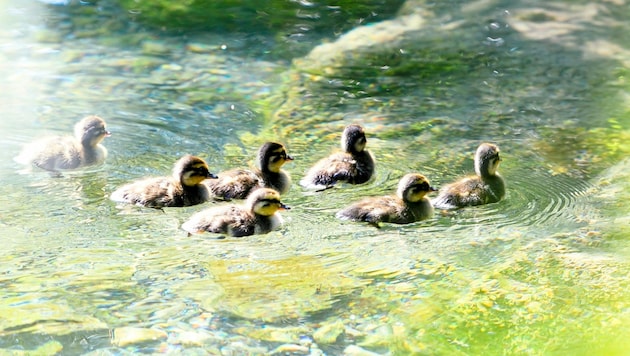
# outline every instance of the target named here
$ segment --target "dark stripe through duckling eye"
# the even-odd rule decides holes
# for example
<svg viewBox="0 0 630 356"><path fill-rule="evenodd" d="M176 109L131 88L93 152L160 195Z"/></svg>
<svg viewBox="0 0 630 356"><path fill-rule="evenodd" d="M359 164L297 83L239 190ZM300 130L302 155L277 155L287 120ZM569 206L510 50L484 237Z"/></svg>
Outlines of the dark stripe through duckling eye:
<svg viewBox="0 0 630 356"><path fill-rule="evenodd" d="M285 152L280 152L282 153L275 153L272 155L271 156L271 160L272 162L276 162L280 160L287 160L287 156Z"/></svg>
<svg viewBox="0 0 630 356"><path fill-rule="evenodd" d="M420 184L416 184L412 186L412 190L417 191L430 191L431 189L431 188L429 184L425 182L424 182Z"/></svg>
<svg viewBox="0 0 630 356"><path fill-rule="evenodd" d="M207 168L203 166L198 166L196 167L191 167L191 169L189 171L193 172L199 175L206 176L207 176L209 172Z"/></svg>

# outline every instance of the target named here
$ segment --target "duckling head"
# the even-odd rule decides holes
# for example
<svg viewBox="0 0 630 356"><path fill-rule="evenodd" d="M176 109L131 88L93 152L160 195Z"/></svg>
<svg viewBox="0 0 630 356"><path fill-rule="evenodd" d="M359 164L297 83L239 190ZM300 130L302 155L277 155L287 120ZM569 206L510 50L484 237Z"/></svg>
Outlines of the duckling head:
<svg viewBox="0 0 630 356"><path fill-rule="evenodd" d="M414 203L419 201L423 199L425 195L433 191L437 191L437 189L431 186L427 178L421 174L415 173L409 173L402 177L398 184L397 195L405 201Z"/></svg>
<svg viewBox="0 0 630 356"><path fill-rule="evenodd" d="M276 173L279 172L281 168L286 162L294 160L292 156L288 155L286 149L282 144L274 142L267 142L258 150L258 163L261 170L265 170Z"/></svg>
<svg viewBox="0 0 630 356"><path fill-rule="evenodd" d="M198 157L190 155L186 155L179 159L176 163L173 170L173 177L182 183L183 186L191 187L199 184L204 180L210 178L216 180L217 176L209 172L208 166L204 160Z"/></svg>
<svg viewBox="0 0 630 356"><path fill-rule="evenodd" d="M81 142L83 146L89 146L93 147L97 145L106 137L111 136L111 133L106 128L105 121L100 117L92 115L84 118L75 125L74 130L75 137Z"/></svg>
<svg viewBox="0 0 630 356"><path fill-rule="evenodd" d="M258 215L267 216L271 216L279 210L288 210L290 208L281 202L279 193L273 189L267 188L261 188L252 192L247 199L246 205L251 209L251 211Z"/></svg>
<svg viewBox="0 0 630 356"><path fill-rule="evenodd" d="M363 128L359 125L355 124L351 124L346 127L342 135L341 141L341 145L342 149L346 152L353 153L359 153L363 151L366 147L367 141Z"/></svg>
<svg viewBox="0 0 630 356"><path fill-rule="evenodd" d="M476 152L474 161L475 163L475 170L476 174L483 177L488 176L492 176L496 175L498 167L501 161L499 153L500 152L498 146L490 143L482 143L478 148Z"/></svg>

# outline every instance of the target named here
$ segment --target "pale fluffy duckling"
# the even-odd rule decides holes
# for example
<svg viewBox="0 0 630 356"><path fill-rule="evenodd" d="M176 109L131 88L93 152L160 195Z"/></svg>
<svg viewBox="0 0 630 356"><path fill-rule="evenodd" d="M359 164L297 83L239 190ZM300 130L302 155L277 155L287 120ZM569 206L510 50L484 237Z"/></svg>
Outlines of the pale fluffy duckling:
<svg viewBox="0 0 630 356"><path fill-rule="evenodd" d="M450 209L467 206L472 206L498 202L504 197L506 188L504 180L497 171L499 165L501 161L498 146L490 143L482 143L477 149L474 160L474 164L476 176L470 176L445 186L441 189L438 195L432 202L436 208L445 209Z"/></svg>
<svg viewBox="0 0 630 356"><path fill-rule="evenodd" d="M287 154L287 150L282 144L274 142L267 142L260 147L257 157L257 162L258 168L254 170L240 169L229 170L218 174L218 179L204 182L212 194L215 198L227 200L236 199L245 199L253 189L264 187L275 189L281 194L285 193L289 190L291 183L290 175L281 168L284 164L295 159Z"/></svg>
<svg viewBox="0 0 630 356"><path fill-rule="evenodd" d="M241 237L256 234L265 234L282 226L282 217L276 212L290 208L281 202L279 193L273 189L265 188L261 188L252 192L248 197L244 205L226 205L213 207L194 214L191 218L182 225L183 229L190 233L195 233L208 232L222 234L237 237Z"/></svg>
<svg viewBox="0 0 630 356"><path fill-rule="evenodd" d="M375 162L373 156L365 149L367 141L363 128L360 125L352 124L345 128L341 140L341 147L343 152L334 153L329 156L318 161L306 174L300 183L304 188L319 190L330 188L340 181L346 182L352 184L361 184L366 182L372 177L375 167Z"/></svg>
<svg viewBox="0 0 630 356"><path fill-rule="evenodd" d="M57 136L44 138L33 142L25 147L18 157L16 157L16 161L27 165L31 164L37 167L50 171L55 171L73 169L103 163L107 155L107 151L105 147L100 144L104 138L111 135L107 129L104 120L97 116L87 116L77 123L74 128L74 137L66 136Z"/></svg>
<svg viewBox="0 0 630 356"><path fill-rule="evenodd" d="M198 157L190 155L185 155L176 162L173 169L172 177L158 177L148 178L141 180L122 186L111 194L110 199L117 202L128 203L153 208L190 206L202 203L209 199L209 194L206 187L200 183L209 178L216 178L216 176L209 172L208 166L204 160Z"/></svg>
<svg viewBox="0 0 630 356"><path fill-rule="evenodd" d="M400 224L405 224L427 219L433 216L433 208L426 194L437 190L430 186L428 179L423 175L416 173L409 173L401 178L399 182L396 196L369 197L357 202L338 212L336 215L339 219L367 222L378 227L378 222L386 222Z"/></svg>

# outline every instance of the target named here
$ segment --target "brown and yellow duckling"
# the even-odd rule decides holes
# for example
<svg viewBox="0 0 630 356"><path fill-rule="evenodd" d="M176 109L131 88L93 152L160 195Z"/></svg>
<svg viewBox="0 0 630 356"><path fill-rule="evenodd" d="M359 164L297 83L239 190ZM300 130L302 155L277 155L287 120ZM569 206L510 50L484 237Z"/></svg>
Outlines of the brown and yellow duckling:
<svg viewBox="0 0 630 356"><path fill-rule="evenodd" d="M294 159L287 154L287 150L282 144L274 142L267 142L259 148L257 159L257 168L253 170L243 169L232 169L218 174L218 179L204 182L212 194L215 198L226 200L237 199L245 199L252 190L262 187L271 188L282 194L286 193L289 189L291 184L291 179L288 173L281 169L284 164Z"/></svg>
<svg viewBox="0 0 630 356"><path fill-rule="evenodd" d="M97 116L87 116L77 123L74 128L74 137L68 136L56 136L44 138L33 142L27 145L15 160L20 163L31 165L50 171L68 170L103 163L107 156L107 150L101 143L105 137L112 135L106 128L106 125L103 119Z"/></svg>
<svg viewBox="0 0 630 356"><path fill-rule="evenodd" d="M248 197L244 205L226 205L213 207L194 214L191 218L182 225L182 228L191 234L196 233L208 232L238 237L246 236L256 234L265 234L280 227L283 222L282 217L276 212L290 208L281 202L279 193L273 189L265 188L261 188L252 192Z"/></svg>
<svg viewBox="0 0 630 356"><path fill-rule="evenodd" d="M172 177L156 177L143 179L123 186L118 189L111 194L110 199L116 202L128 203L151 208L174 207L179 207L197 205L209 200L209 192L202 182L210 178L217 178L214 174L210 173L206 162L202 159L198 157L190 155L185 155L176 162L173 169Z"/></svg>
<svg viewBox="0 0 630 356"><path fill-rule="evenodd" d="M469 176L447 185L442 188L436 198L431 201L436 208L443 209L451 209L468 206L473 206L497 202L504 197L506 190L504 179L499 174L497 170L501 160L498 146L490 143L482 143L478 148L475 155L474 162L475 176Z"/></svg>
<svg viewBox="0 0 630 356"><path fill-rule="evenodd" d="M352 124L346 127L342 135L341 142L341 147L343 152L334 153L329 156L318 161L312 168L308 170L305 176L300 182L302 186L308 189L321 190L329 188L333 186L340 181L352 184L361 184L367 182L373 175L375 168L375 161L371 153L366 150L367 139L363 129L360 125Z"/></svg>
<svg viewBox="0 0 630 356"><path fill-rule="evenodd" d="M417 173L411 173L402 177L399 182L396 196L369 197L351 205L335 214L338 218L346 220L361 221L367 222L378 227L379 222L384 222L400 224L405 224L427 219L432 217L434 209L426 195L436 189L432 187L426 177Z"/></svg>

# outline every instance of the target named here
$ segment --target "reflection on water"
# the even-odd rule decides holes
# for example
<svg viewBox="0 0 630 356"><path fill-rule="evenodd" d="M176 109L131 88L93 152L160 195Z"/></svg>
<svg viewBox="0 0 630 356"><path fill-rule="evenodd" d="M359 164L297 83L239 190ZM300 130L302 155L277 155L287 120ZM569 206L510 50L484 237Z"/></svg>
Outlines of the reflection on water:
<svg viewBox="0 0 630 356"><path fill-rule="evenodd" d="M39 349L39 353L132 352L180 352L199 349L212 354L263 354L279 347L287 353L303 354L300 348L312 342L328 354L340 354L348 344L381 353L496 354L542 353L591 346L628 345L608 331L628 329L627 257L606 249L596 223L605 219L591 195L596 188L587 175L562 171L546 160L551 153L531 150L541 122L551 131L563 121L594 117L594 105L575 105L590 96L588 83L572 83L589 77L578 59L535 63L529 78L516 75L528 59L525 50L492 57L494 62L463 69L442 68L453 76L447 81L417 82L418 78L369 77L364 81L323 80L326 95L337 98L340 115L324 123L313 122L313 134L306 131L309 121L287 137L254 137L264 124L259 99L266 98L281 81L288 63L252 58L266 49L238 45L240 35L160 35L139 29L133 36L122 30L110 36L72 36L74 24L65 11L30 2L8 5L0 26L0 74L8 79L2 83L0 161L0 226L3 246L0 256L0 349ZM202 156L214 171L251 164L260 140L273 139L285 142L296 161L285 166L296 182L311 164L338 147L340 130L348 122L361 122L366 128L369 148L379 160L375 179L367 185L338 187L320 193L304 192L295 184L286 198L285 227L268 235L219 240L209 235L187 237L179 225L200 207L158 210L116 206L107 197L117 186L140 177L169 174L173 162L185 152ZM509 184L506 199L496 204L436 214L433 219L408 225L385 225L381 228L334 219L336 210L367 195L394 194L399 178L409 171L421 171L437 187L472 171L472 154L480 139L499 143L505 158L499 170ZM113 135L103 142L111 154L105 165L54 177L38 170L24 174L12 159L24 143L44 134L69 134L75 121L88 113L104 116ZM501 66L514 80L490 78L480 70L484 65ZM502 99L522 103L511 111L502 106ZM412 132L417 139L410 143L402 132ZM561 81L545 91L548 83L557 79ZM599 117L584 126L606 121Z"/></svg>

